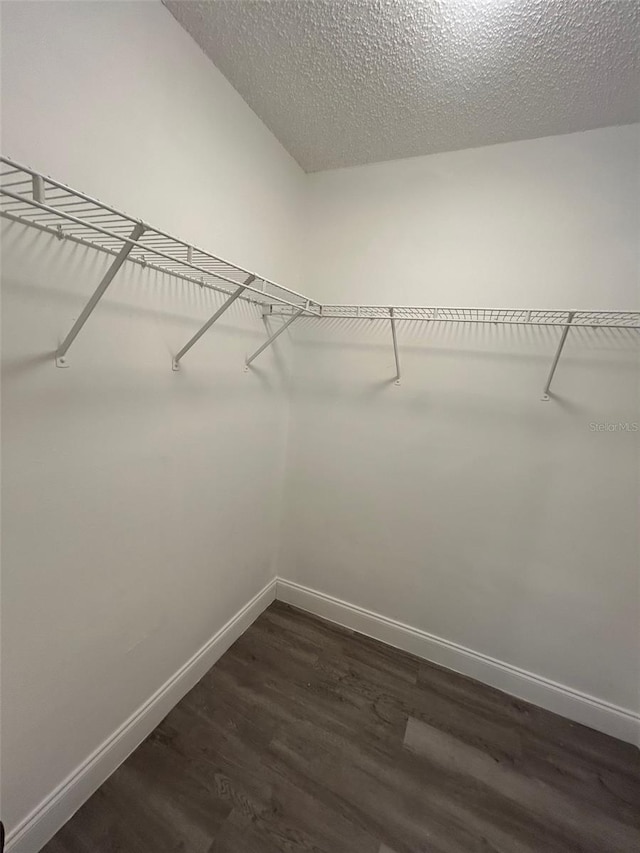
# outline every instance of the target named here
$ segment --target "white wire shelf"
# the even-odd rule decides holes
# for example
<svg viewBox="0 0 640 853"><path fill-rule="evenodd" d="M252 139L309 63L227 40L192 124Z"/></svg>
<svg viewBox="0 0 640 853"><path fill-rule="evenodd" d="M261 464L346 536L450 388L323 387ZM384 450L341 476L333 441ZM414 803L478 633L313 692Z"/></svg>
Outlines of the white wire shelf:
<svg viewBox="0 0 640 853"><path fill-rule="evenodd" d="M263 316L281 317L284 322L245 362L245 370L297 318L385 320L390 323L396 368L396 384L400 382L400 362L396 321L421 321L439 323L488 323L509 325L556 326L562 330L542 399L549 400L549 389L570 327L622 329L640 329L640 312L626 311L538 310L410 306L322 304L137 219L9 158L0 157L0 216L113 256L113 262L55 354L57 367L68 367L66 353L122 265L131 262L226 295L227 299L173 358L173 368L178 371L182 357L238 298L260 306Z"/></svg>
<svg viewBox="0 0 640 853"><path fill-rule="evenodd" d="M125 240L133 244L127 260L222 293L230 294L250 276L254 279L240 298L261 305L276 303L287 305L294 311L303 306L308 314L319 310L303 295L168 234L145 223L143 233L133 242L130 235L139 220L81 192L5 157L0 157L0 216L43 230L59 238L73 241L116 256Z"/></svg>
<svg viewBox="0 0 640 853"><path fill-rule="evenodd" d="M562 326L567 325L569 313L573 314L572 326L640 329L640 312L618 311L585 311L549 310L461 308L442 307L322 304L319 308L319 319L339 318L381 320L396 320L463 323L491 323L515 325ZM265 310L270 316L290 316L295 311L287 306L272 304Z"/></svg>

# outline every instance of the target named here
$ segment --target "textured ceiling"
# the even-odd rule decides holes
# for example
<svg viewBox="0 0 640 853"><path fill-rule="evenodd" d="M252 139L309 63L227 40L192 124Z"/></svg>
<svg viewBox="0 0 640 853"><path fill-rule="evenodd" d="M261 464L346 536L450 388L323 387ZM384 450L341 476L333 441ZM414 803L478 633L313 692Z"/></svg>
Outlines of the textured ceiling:
<svg viewBox="0 0 640 853"><path fill-rule="evenodd" d="M306 171L311 171L576 131L635 121L640 117L640 2L636 0L208 0L164 0L166 6Z"/></svg>

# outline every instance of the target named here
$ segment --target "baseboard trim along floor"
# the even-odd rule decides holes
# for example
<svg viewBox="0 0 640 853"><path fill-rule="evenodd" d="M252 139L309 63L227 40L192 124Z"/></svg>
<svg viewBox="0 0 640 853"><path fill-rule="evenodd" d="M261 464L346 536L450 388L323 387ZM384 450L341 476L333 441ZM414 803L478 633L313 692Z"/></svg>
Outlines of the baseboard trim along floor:
<svg viewBox="0 0 640 853"><path fill-rule="evenodd" d="M7 836L5 853L36 853L70 818L78 809L126 759L170 711L274 600L276 591L276 579L270 582L242 608L216 633L133 714L84 761Z"/></svg>
<svg viewBox="0 0 640 853"><path fill-rule="evenodd" d="M138 746L180 700L216 662L232 644L276 598L315 615L450 669L595 729L636 745L640 745L640 714L611 704L413 627L321 592L281 578L271 581L237 613L126 721L107 739L7 836L6 853L36 853Z"/></svg>
<svg viewBox="0 0 640 853"><path fill-rule="evenodd" d="M276 598L306 611L472 678L565 717L640 747L640 714L615 705L426 632L321 592L278 577Z"/></svg>

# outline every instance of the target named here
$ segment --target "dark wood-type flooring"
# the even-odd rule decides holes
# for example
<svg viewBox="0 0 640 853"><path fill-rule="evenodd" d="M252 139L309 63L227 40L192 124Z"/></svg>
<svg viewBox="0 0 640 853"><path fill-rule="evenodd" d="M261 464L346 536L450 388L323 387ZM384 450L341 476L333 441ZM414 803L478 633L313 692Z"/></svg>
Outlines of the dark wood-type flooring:
<svg viewBox="0 0 640 853"><path fill-rule="evenodd" d="M633 747L365 637L337 627L282 604L274 602L45 848L46 853L383 853L567 853L574 851L633 853L640 851L640 752Z"/></svg>

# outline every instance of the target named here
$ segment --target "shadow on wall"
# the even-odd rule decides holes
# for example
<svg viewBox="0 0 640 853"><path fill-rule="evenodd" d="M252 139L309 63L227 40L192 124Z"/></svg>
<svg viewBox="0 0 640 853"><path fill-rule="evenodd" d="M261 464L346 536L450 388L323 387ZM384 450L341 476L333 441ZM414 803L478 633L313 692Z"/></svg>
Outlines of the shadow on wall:
<svg viewBox="0 0 640 853"><path fill-rule="evenodd" d="M54 291L61 296L65 294L70 298L87 300L112 262L113 256L99 250L68 241L62 241L43 232L39 232L18 223L10 222L2 224L2 240L3 252L7 257L29 258L28 267L37 278L50 282L48 286L20 285L24 289L34 291L35 295ZM129 311L136 309L148 314L168 313L175 320L188 321L209 311L213 313L227 297L227 295L132 262L127 261L110 286L100 305L109 304L112 309ZM238 319L255 319L261 316L260 308L240 298L229 312Z"/></svg>
<svg viewBox="0 0 640 853"><path fill-rule="evenodd" d="M441 323L397 320L397 333L403 390L390 396L396 406L412 407L418 404L417 394L429 394L458 407L476 403L483 398L491 398L491 405L503 410L518 401L539 400L561 338L562 327L452 322ZM293 336L297 350L295 365L296 391L301 397L329 397L372 401L394 384L395 365L391 328L388 320L374 319L333 318L321 321L304 317L296 325ZM596 394L606 405L611 382L618 383L637 376L640 338L636 329L577 327L570 329L554 379L550 396L568 411L593 410L587 396ZM638 403L638 391L630 386L626 393L628 401Z"/></svg>
<svg viewBox="0 0 640 853"><path fill-rule="evenodd" d="M515 348L525 346L533 353L552 355L563 328L544 325L506 324L488 322L478 323L449 321L445 322L396 319L398 335L403 348L415 347L420 348L427 344L432 347L456 347L460 353L463 345L480 355L487 347L512 347L514 351L506 353L510 358L520 355ZM360 348L391 344L390 321L380 319L330 318L319 320L312 317L303 317L296 322L296 331L306 333L303 340L298 333L297 341L306 346L326 347L339 343L342 348L353 347ZM640 338L636 329L581 326L574 326L570 330L572 340L579 343L582 349L612 350L625 350L636 349Z"/></svg>
<svg viewBox="0 0 640 853"><path fill-rule="evenodd" d="M16 223L8 223L2 229L3 261L3 292L11 301L12 321L5 324L6 333L15 345L4 345L4 377L17 377L53 360L55 351L84 307L113 260L111 255L38 232ZM133 263L125 263L90 317L70 351L72 360L78 345L86 346L85 338L92 335L104 345L113 347L114 335L119 350L135 350L135 339L154 334L156 350L159 345L167 355L160 357L163 370L177 351L227 299L227 295ZM230 367L230 352L235 352L233 364L241 375L246 357L278 328L275 322L262 321L261 308L239 298L197 345L198 349L181 364L181 373L193 379L195 367L207 357L206 345L219 340L220 361ZM287 385L289 372L281 348L275 343L266 369L261 362L250 371L265 388L273 388L274 368L278 383ZM14 306L29 319L29 328L22 322L23 341L16 341ZM108 328L109 341L105 336L106 325L111 319L119 324ZM208 361L212 370L220 369L220 363ZM126 329L131 322L140 321L140 327Z"/></svg>

